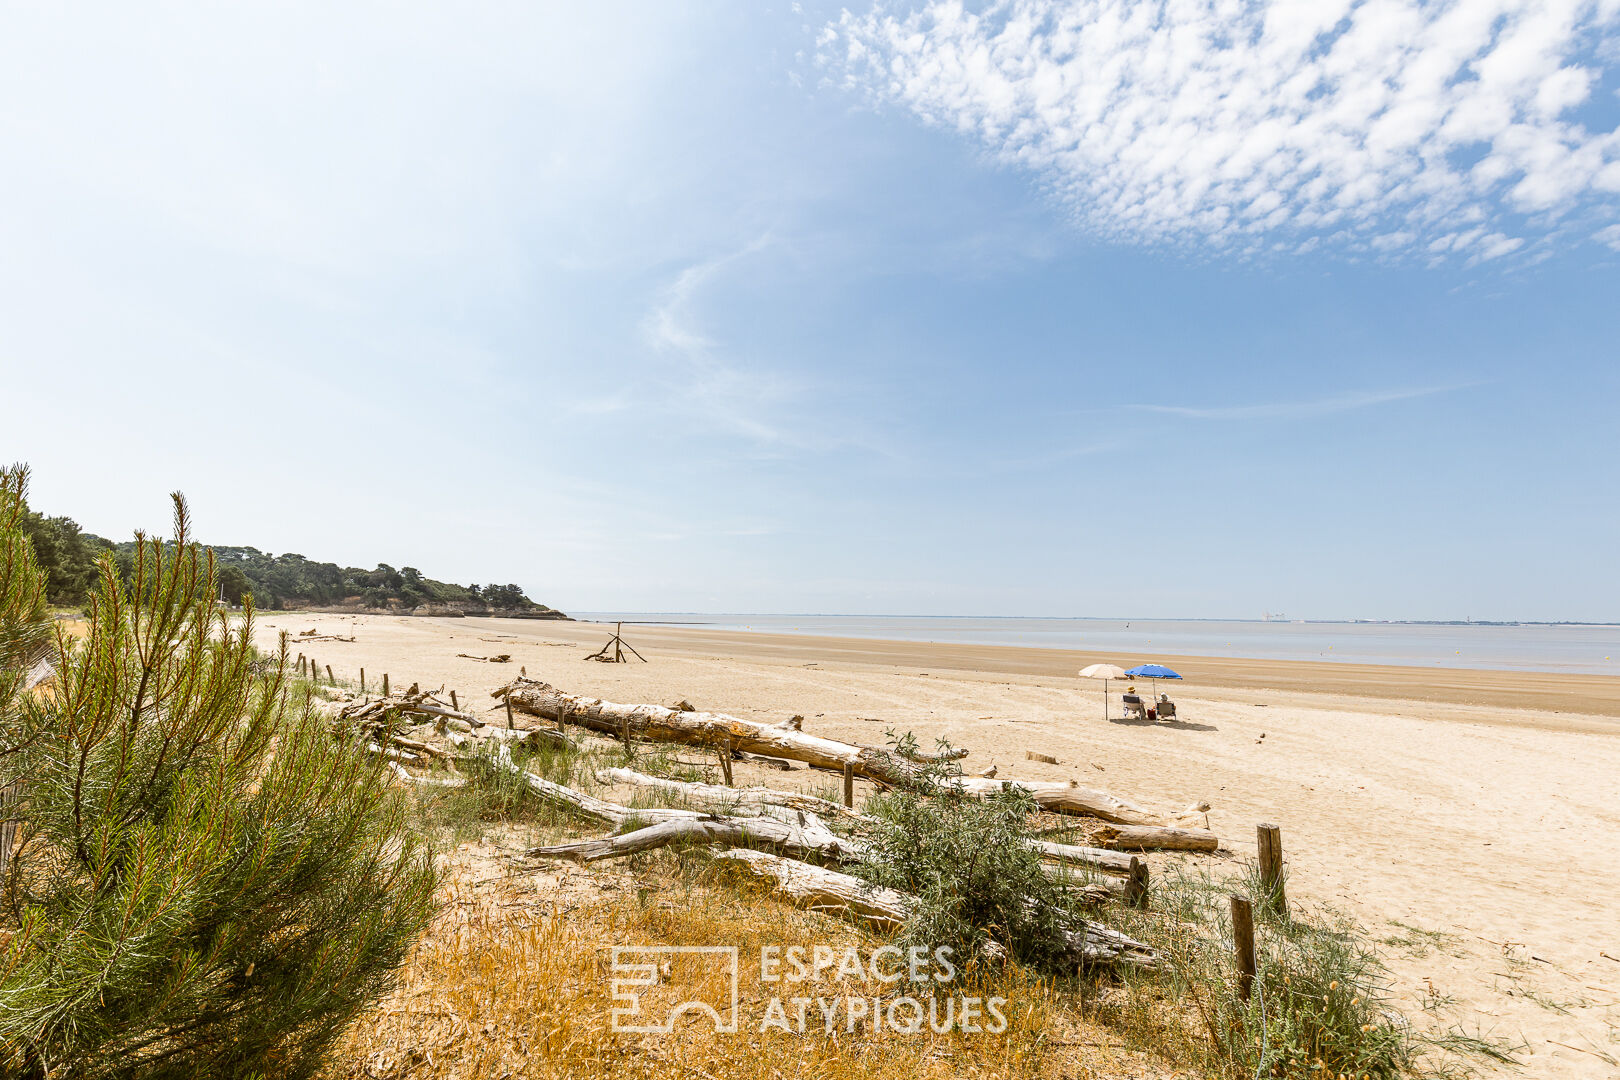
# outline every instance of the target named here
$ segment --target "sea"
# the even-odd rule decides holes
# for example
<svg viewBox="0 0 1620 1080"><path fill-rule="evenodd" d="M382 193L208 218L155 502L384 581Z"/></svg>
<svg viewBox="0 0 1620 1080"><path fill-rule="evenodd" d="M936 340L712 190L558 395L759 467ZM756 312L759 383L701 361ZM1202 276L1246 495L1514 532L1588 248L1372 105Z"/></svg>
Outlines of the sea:
<svg viewBox="0 0 1620 1080"><path fill-rule="evenodd" d="M1562 624L1408 623L1254 620L1148 620L1087 618L953 617L780 614L706 614L626 612L573 613L582 620L835 637L1084 650L1112 654L1123 667L1172 655L1211 656L1428 667L1445 667L1620 675L1620 625Z"/></svg>

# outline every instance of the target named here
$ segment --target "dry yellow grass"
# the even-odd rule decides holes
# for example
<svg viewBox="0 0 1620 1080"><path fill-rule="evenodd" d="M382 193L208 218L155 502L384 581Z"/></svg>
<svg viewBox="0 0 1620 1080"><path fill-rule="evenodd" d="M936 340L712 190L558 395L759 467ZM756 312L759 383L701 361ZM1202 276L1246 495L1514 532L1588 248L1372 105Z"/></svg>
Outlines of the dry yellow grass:
<svg viewBox="0 0 1620 1080"><path fill-rule="evenodd" d="M855 946L865 958L885 940L818 913L797 910L732 883L668 875L641 879L609 872L583 875L585 890L552 888L523 894L510 881L484 891L453 881L446 914L410 957L396 992L352 1026L328 1073L329 1079L424 1080L435 1078L699 1077L850 1080L883 1077L1143 1077L1167 1075L1156 1062L1121 1047L1119 1037L1080 1017L1079 999L1019 970L960 974L948 988L952 995L1005 998L1006 1030L1000 1034L922 1031L908 1035L837 1015L830 1033L817 1005L810 1004L804 1034L759 1029L771 998L780 995L791 1027L798 1028L793 996L900 998L904 984L885 985L869 977L793 985L761 981L760 946ZM718 945L739 946L739 1022L736 1034L717 1034L710 1018L687 1015L669 1035L624 1034L611 1030L611 950L614 945ZM730 984L711 969L706 994L724 999Z"/></svg>

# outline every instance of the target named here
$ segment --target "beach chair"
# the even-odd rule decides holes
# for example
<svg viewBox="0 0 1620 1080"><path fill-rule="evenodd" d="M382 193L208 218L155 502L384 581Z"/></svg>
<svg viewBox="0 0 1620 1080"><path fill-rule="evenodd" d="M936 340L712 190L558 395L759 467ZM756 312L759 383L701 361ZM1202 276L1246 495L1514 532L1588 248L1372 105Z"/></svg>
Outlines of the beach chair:
<svg viewBox="0 0 1620 1080"><path fill-rule="evenodd" d="M1171 701L1166 697L1161 695L1157 703L1157 715L1159 720L1174 719L1177 715L1175 703Z"/></svg>
<svg viewBox="0 0 1620 1080"><path fill-rule="evenodd" d="M1147 709L1140 696L1133 694L1126 694L1122 696L1126 719L1149 719Z"/></svg>

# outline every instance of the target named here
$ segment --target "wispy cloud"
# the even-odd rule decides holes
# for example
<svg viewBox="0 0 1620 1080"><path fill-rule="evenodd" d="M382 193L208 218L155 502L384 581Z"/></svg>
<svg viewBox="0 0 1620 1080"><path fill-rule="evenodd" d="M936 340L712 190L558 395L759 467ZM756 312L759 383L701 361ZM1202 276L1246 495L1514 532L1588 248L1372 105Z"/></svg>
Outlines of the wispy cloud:
<svg viewBox="0 0 1620 1080"><path fill-rule="evenodd" d="M719 344L700 327L694 305L702 290L730 267L768 249L773 241L767 233L731 251L695 263L678 272L650 311L645 324L646 339L654 349L677 362L668 387L688 411L730 431L767 444L786 441L785 430L769 418L772 408L795 394L796 387L780 374L738 366L721 358Z"/></svg>
<svg viewBox="0 0 1620 1080"><path fill-rule="evenodd" d="M1133 404L1125 407L1136 410L1206 420L1292 419L1346 412L1394 402L1426 397L1449 392L1478 384L1466 383L1431 387L1377 391L1354 392L1306 401L1274 402L1213 407L1157 404Z"/></svg>
<svg viewBox="0 0 1620 1080"><path fill-rule="evenodd" d="M979 142L1003 163L1034 171L1092 233L1116 240L1151 244L1193 241L1252 251L1330 247L1388 257L1475 262L1501 258L1557 236L1590 236L1568 224L1613 222L1620 190L1620 132L1613 127L1613 101L1591 101L1620 39L1620 4L1612 0L1398 0L1228 4L1221 0L1007 0L973 13L954 0L933 0L912 13L846 14L822 30L819 55L837 83ZM1588 130L1590 117L1604 114L1610 129Z"/></svg>

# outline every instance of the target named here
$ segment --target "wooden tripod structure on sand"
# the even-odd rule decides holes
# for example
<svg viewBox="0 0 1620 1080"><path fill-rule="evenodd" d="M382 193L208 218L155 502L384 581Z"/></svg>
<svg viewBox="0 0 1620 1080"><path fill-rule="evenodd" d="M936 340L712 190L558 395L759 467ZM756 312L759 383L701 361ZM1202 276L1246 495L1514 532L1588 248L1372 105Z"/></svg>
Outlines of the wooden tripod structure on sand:
<svg viewBox="0 0 1620 1080"><path fill-rule="evenodd" d="M602 662L622 663L627 662L623 650L627 650L643 662L648 661L622 638L622 621L616 625L615 633L601 649L584 659ZM613 655L608 655L611 648Z"/></svg>

